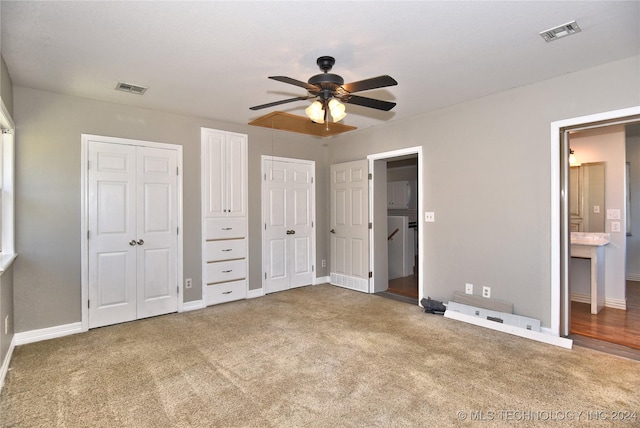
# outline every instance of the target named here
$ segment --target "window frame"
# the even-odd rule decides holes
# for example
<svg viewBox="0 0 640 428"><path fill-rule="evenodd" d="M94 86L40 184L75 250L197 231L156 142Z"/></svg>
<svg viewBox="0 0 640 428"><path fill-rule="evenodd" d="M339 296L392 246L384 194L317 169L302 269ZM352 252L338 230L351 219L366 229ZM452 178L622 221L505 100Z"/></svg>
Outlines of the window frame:
<svg viewBox="0 0 640 428"><path fill-rule="evenodd" d="M2 272L10 266L16 256L15 249L15 125L2 99L0 97L0 113L1 143L0 147L1 151L0 161L2 161L1 170L0 192L2 193L1 224L2 229L0 259L0 272Z"/></svg>

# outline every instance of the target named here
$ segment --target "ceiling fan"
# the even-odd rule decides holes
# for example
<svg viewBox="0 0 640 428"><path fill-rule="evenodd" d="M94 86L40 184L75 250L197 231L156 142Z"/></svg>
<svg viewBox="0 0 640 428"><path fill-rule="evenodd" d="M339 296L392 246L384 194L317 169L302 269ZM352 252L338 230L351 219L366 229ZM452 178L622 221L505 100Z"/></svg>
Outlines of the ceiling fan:
<svg viewBox="0 0 640 428"><path fill-rule="evenodd" d="M339 102L353 104L385 111L392 110L396 103L359 96L352 93L379 88L397 85L397 81L390 76L385 75L345 84L341 76L329 72L335 63L335 59L330 56L320 56L316 62L323 73L315 75L305 82L284 76L268 76L271 79L301 87L307 90L309 95L287 99L251 107L250 110L257 110L296 101L317 98L305 111L312 121L319 123L328 122L329 112L335 123L346 116L344 105Z"/></svg>

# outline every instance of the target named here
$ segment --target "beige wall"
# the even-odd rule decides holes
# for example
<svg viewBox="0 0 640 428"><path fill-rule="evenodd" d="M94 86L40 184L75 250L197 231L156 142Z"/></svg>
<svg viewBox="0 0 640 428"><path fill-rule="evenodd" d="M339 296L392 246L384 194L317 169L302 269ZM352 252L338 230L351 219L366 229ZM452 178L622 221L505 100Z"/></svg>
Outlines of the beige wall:
<svg viewBox="0 0 640 428"><path fill-rule="evenodd" d="M424 263L420 270L424 275L424 295L435 299L449 301L455 291L464 291L465 282L475 283L477 291L484 285L492 287L492 297L513 302L515 313L540 319L544 327L551 327L551 205L550 124L554 121L633 106L640 105L639 57L634 57L511 90L408 119L346 135L331 142L331 163L363 158L370 154L419 145L423 147L423 164L424 178L421 184L425 211L435 211L435 223L419 223L425 245Z"/></svg>
<svg viewBox="0 0 640 428"><path fill-rule="evenodd" d="M78 322L81 316L80 235L80 140L83 133L183 145L184 168L184 276L192 279L196 285L201 283L200 166L200 127L206 127L249 134L249 196L250 288L261 288L260 167L260 154L270 154L315 160L318 173L317 203L320 208L326 206L327 152L323 140L265 129L172 114L67 96L16 86L14 102L16 130L16 208L17 216L16 233L18 258L15 264L15 295L16 331L20 332ZM184 290L184 301L201 300L201 287ZM327 258L327 240L320 236L317 256ZM324 222L325 214L323 210L318 216L318 223ZM327 275L320 269L319 276Z"/></svg>

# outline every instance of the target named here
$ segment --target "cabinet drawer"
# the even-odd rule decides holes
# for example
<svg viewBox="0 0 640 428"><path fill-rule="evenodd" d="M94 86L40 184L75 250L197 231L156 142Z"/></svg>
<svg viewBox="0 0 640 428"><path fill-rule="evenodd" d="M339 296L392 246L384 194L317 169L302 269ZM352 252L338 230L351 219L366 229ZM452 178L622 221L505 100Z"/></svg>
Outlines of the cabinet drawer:
<svg viewBox="0 0 640 428"><path fill-rule="evenodd" d="M212 284L242 279L246 278L246 259L240 260L226 261L207 263L207 273L206 284Z"/></svg>
<svg viewBox="0 0 640 428"><path fill-rule="evenodd" d="M206 262L216 261L245 258L246 256L246 243L245 239L234 239L232 240L226 240L210 241L206 243Z"/></svg>
<svg viewBox="0 0 640 428"><path fill-rule="evenodd" d="M207 286L205 293L206 293L205 298L207 306L246 298L247 294L247 284L245 280L231 282Z"/></svg>
<svg viewBox="0 0 640 428"><path fill-rule="evenodd" d="M242 238L246 237L246 218L230 218L228 219L205 219L205 240L214 240L225 239Z"/></svg>

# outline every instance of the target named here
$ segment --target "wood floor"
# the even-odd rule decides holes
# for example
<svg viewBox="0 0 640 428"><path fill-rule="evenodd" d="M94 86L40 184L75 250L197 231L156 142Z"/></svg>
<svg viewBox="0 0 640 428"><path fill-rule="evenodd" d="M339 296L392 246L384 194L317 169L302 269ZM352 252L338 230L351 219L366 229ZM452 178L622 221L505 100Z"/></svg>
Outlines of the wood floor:
<svg viewBox="0 0 640 428"><path fill-rule="evenodd" d="M605 307L596 315L590 314L590 305L586 303L571 302L571 333L621 345L640 350L640 282L627 281L627 311Z"/></svg>
<svg viewBox="0 0 640 428"><path fill-rule="evenodd" d="M406 277L396 278L389 281L387 292L407 297L418 299L418 275L412 275Z"/></svg>

